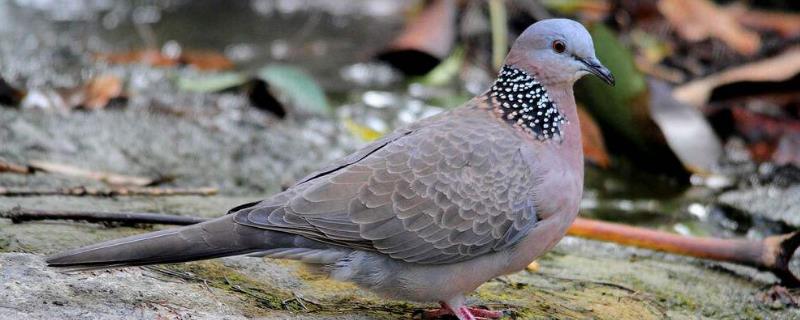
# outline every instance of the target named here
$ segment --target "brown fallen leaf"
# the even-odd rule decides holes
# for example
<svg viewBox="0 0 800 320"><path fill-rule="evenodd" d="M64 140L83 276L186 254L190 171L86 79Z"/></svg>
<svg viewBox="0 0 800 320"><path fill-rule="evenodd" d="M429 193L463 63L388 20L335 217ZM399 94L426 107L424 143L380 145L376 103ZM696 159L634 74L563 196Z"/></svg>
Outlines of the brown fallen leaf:
<svg viewBox="0 0 800 320"><path fill-rule="evenodd" d="M539 272L541 268L540 269L540 264L536 261L532 261L531 263L526 266L526 270L530 272L535 273Z"/></svg>
<svg viewBox="0 0 800 320"><path fill-rule="evenodd" d="M4 161L0 159L0 173L7 172L21 174L30 174L35 171L33 168Z"/></svg>
<svg viewBox="0 0 800 320"><path fill-rule="evenodd" d="M106 74L95 77L84 86L83 93L83 102L79 104L87 109L92 110L102 109L107 106L112 99L122 97L123 93L123 85L122 81L119 77L112 75Z"/></svg>
<svg viewBox="0 0 800 320"><path fill-rule="evenodd" d="M171 67L179 65L185 65L194 67L200 70L209 71L219 71L232 69L235 65L228 58L221 54L213 51L191 50L184 50L181 54L176 57L169 56L156 49L144 49L127 52L104 54L96 54L95 59L106 61L113 64L130 64L139 63L156 67Z"/></svg>
<svg viewBox="0 0 800 320"><path fill-rule="evenodd" d="M664 15L680 36L691 42L698 42L713 37L719 39L738 52L745 55L755 54L761 46L760 36L756 33L745 29L732 14L722 9L709 0L662 0L657 3L658 10Z"/></svg>
<svg viewBox="0 0 800 320"><path fill-rule="evenodd" d="M177 59L164 55L161 51L154 49L145 49L141 50L136 50L127 52L103 54L96 54L94 59L103 60L113 64L132 64L139 63L152 66L161 67L169 67L177 65L178 63Z"/></svg>
<svg viewBox="0 0 800 320"><path fill-rule="evenodd" d="M76 167L69 165L44 161L31 161L29 167L37 171L60 174L101 181L113 186L136 186L141 187L155 184L157 180L145 177L125 175L101 171L95 171Z"/></svg>
<svg viewBox="0 0 800 320"><path fill-rule="evenodd" d="M189 51L181 54L179 61L183 64L192 66L200 70L209 71L220 71L233 69L234 65L233 62L223 55L219 53L211 51Z"/></svg>
<svg viewBox="0 0 800 320"><path fill-rule="evenodd" d="M751 156L751 159L756 162L759 163L770 161L772 157L776 150L776 146L774 143L765 141L758 141L760 142L751 143L746 146Z"/></svg>
<svg viewBox="0 0 800 320"><path fill-rule="evenodd" d="M734 123L738 132L750 140L776 140L785 134L800 133L800 121L792 119L774 117L754 112L744 108L736 107L731 110Z"/></svg>
<svg viewBox="0 0 800 320"><path fill-rule="evenodd" d="M580 104L578 107L578 116L580 124L584 156L586 160L602 168L607 168L610 163L609 157L607 152L602 134L597 124L591 116Z"/></svg>
<svg viewBox="0 0 800 320"><path fill-rule="evenodd" d="M783 37L788 38L800 36L800 14L794 13L776 12L757 10L745 7L744 5L737 3L722 9L743 25L755 29L775 31Z"/></svg>
<svg viewBox="0 0 800 320"><path fill-rule="evenodd" d="M796 153L800 148L798 145L800 133L800 121L792 119L774 117L757 113L744 108L737 107L731 109L732 118L737 132L747 140L748 148L753 159L758 162L770 161L774 161L780 164L795 163L800 157Z"/></svg>
<svg viewBox="0 0 800 320"><path fill-rule="evenodd" d="M378 55L378 58L407 74L414 75L420 75L425 74L436 66L446 57L452 49L454 44L456 23L455 4L454 0L433 0L415 17L409 20L400 35L391 42L386 50Z"/></svg>
<svg viewBox="0 0 800 320"><path fill-rule="evenodd" d="M800 46L796 46L785 51L780 55L751 63L729 69L709 76L701 79L695 80L675 88L673 93L676 99L688 104L698 107L704 105L709 99L713 90L720 86L744 81L751 82L768 82L766 81L778 82L787 80L800 73Z"/></svg>

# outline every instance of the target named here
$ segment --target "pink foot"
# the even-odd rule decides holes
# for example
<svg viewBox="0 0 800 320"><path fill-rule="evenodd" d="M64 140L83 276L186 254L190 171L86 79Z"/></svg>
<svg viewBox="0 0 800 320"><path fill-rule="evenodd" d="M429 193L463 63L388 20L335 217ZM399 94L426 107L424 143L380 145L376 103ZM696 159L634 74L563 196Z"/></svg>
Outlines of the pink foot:
<svg viewBox="0 0 800 320"><path fill-rule="evenodd" d="M445 303L441 302L441 309L427 310L423 311L422 315L422 319L440 319L448 315L457 317L460 320L496 319L502 318L505 314L501 311L495 311L483 309L475 307L461 307L454 310L448 305Z"/></svg>
<svg viewBox="0 0 800 320"><path fill-rule="evenodd" d="M496 311L490 310L474 307L467 307L467 308L474 316L479 318L498 319L503 317L505 312L501 311Z"/></svg>

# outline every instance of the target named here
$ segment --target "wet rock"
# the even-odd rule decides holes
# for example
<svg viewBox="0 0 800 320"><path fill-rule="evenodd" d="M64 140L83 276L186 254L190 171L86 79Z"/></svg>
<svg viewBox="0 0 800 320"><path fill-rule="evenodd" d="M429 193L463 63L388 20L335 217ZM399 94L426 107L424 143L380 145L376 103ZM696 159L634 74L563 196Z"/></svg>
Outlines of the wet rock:
<svg viewBox="0 0 800 320"><path fill-rule="evenodd" d="M213 291L184 289L182 283L171 281L163 281L140 269L130 269L107 271L101 271L69 275L61 273L57 270L45 267L42 256L22 253L9 253L0 255L0 299L3 305L0 309L0 319L42 318L122 319L131 318L186 317L240 319L245 317L236 308L238 302L230 297L219 296Z"/></svg>
<svg viewBox="0 0 800 320"><path fill-rule="evenodd" d="M283 123L268 119L246 106L241 106L238 110L228 111L245 113L238 117L220 117L212 119L211 115L188 117L135 110L117 110L92 113L74 113L67 116L59 116L47 113L10 111L0 112L0 123L10 124L0 127L0 141L14 141L0 147L0 157L24 163L28 160L44 160L106 171L153 177L164 176L176 177L172 186L214 186L230 194L272 193L280 190L282 183L298 179L308 172L344 154L355 147L356 141L345 137L347 133L340 130L333 120L319 119L293 120ZM75 180L62 181L43 174L23 177L0 176L0 186L11 187L64 187L80 185L97 186L96 182Z"/></svg>
<svg viewBox="0 0 800 320"><path fill-rule="evenodd" d="M746 213L772 221L781 222L794 227L800 226L800 215L796 214L800 211L800 186L789 187L785 189L773 186L760 186L746 189L729 191L724 193L719 196L718 201L723 204L730 206Z"/></svg>

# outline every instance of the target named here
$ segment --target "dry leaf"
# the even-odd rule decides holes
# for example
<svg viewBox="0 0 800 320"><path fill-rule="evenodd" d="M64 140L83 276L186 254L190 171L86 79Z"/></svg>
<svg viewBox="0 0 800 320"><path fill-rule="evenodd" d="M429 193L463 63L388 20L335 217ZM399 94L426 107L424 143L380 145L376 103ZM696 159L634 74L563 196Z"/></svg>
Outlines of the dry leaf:
<svg viewBox="0 0 800 320"><path fill-rule="evenodd" d="M146 49L142 50L137 50L128 52L105 54L98 54L94 57L99 60L103 60L113 64L132 64L139 63L152 66L163 67L169 67L177 65L178 61L174 58L164 55L161 51L154 49Z"/></svg>
<svg viewBox="0 0 800 320"><path fill-rule="evenodd" d="M533 261L525 267L527 271L535 273L540 271L540 265L537 261Z"/></svg>
<svg viewBox="0 0 800 320"><path fill-rule="evenodd" d="M189 51L182 54L179 59L181 63L192 66L200 70L209 71L231 70L235 65L226 57L222 54L211 51Z"/></svg>
<svg viewBox="0 0 800 320"><path fill-rule="evenodd" d="M798 144L800 141L800 121L792 119L774 117L761 114L742 108L732 108L731 113L734 124L738 133L748 141L748 148L754 161L760 162L772 160L779 164L790 163L800 163L800 158L795 151L799 150Z"/></svg>
<svg viewBox="0 0 800 320"><path fill-rule="evenodd" d="M103 60L115 64L129 64L138 63L158 67L170 67L178 65L187 65L192 66L200 70L211 71L227 70L231 69L235 66L228 58L221 54L211 51L198 51L184 50L178 57L171 57L162 53L161 51L153 49L143 49L120 53L102 54L98 54L94 57L99 60Z"/></svg>
<svg viewBox="0 0 800 320"><path fill-rule="evenodd" d="M0 160L0 173L5 172L15 173L20 174L30 174L34 172L34 171L31 167L27 166L20 165Z"/></svg>
<svg viewBox="0 0 800 320"><path fill-rule="evenodd" d="M144 177L124 175L114 173L99 171L94 171L80 168L69 165L44 161L31 161L29 166L37 171L66 175L101 181L113 186L137 186L141 187L154 184L155 180L150 178Z"/></svg>
<svg viewBox="0 0 800 320"><path fill-rule="evenodd" d="M84 101L79 104L87 109L94 110L106 107L112 99L121 97L123 93L123 83L117 76L105 74L94 78L84 87Z"/></svg>
<svg viewBox="0 0 800 320"><path fill-rule="evenodd" d="M431 70L448 55L452 48L455 40L456 7L454 0L437 0L432 2L426 7L414 18L409 20L401 34L391 42L386 50L378 55L378 58L388 63L407 74L414 75L423 75Z"/></svg>
<svg viewBox="0 0 800 320"><path fill-rule="evenodd" d="M700 111L688 105L674 99L670 86L663 82L651 78L648 82L650 89L650 117L657 125L670 148L686 169L694 173L705 174L712 173L723 153L722 144L708 121Z"/></svg>
<svg viewBox="0 0 800 320"><path fill-rule="evenodd" d="M772 81L777 82L784 81L791 78L800 72L800 47L794 47L787 50L780 55L723 71L704 78L692 81L676 88L673 92L675 98L685 103L698 107L706 103L710 97L713 89L723 85L744 81L753 82L761 82Z"/></svg>
<svg viewBox="0 0 800 320"><path fill-rule="evenodd" d="M580 124L583 148L584 155L585 159L597 165L602 168L607 168L610 163L609 157L607 152L602 134L598 126L591 116L582 106L578 106L577 110Z"/></svg>
<svg viewBox="0 0 800 320"><path fill-rule="evenodd" d="M738 132L751 141L758 140L776 140L786 134L800 133L800 121L792 119L775 117L761 114L742 108L731 108L733 120Z"/></svg>
<svg viewBox="0 0 800 320"><path fill-rule="evenodd" d="M775 12L756 10L751 9L739 4L734 4L724 9L727 13L742 24L750 28L775 31L783 37L788 38L800 36L800 14L792 13Z"/></svg>
<svg viewBox="0 0 800 320"><path fill-rule="evenodd" d="M735 17L708 0L663 0L658 2L657 7L679 34L685 39L692 42L702 41L710 37L718 38L732 48L742 54L751 55L759 50L761 43L759 35L742 27Z"/></svg>

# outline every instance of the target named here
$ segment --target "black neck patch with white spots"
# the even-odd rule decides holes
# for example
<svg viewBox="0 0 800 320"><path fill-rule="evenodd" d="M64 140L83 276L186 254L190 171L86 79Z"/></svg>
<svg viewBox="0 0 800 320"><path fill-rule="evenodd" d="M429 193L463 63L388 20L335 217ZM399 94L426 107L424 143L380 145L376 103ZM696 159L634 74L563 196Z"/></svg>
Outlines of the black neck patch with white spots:
<svg viewBox="0 0 800 320"><path fill-rule="evenodd" d="M539 140L547 140L553 138L560 141L561 135L561 125L565 124L567 120L549 96L543 85L526 72L510 66L504 65L496 81L493 85L489 93L495 105L495 109L500 112L502 118L508 122L529 130Z"/></svg>

